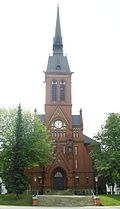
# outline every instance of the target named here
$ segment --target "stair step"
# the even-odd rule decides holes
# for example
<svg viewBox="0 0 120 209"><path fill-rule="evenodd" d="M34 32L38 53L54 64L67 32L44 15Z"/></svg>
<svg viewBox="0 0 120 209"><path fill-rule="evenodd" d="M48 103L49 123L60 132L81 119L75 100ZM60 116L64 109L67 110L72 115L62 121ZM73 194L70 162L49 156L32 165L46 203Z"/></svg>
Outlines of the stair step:
<svg viewBox="0 0 120 209"><path fill-rule="evenodd" d="M39 195L38 198L39 206L68 206L66 207L74 206L72 207L77 206L93 206L94 204L92 197L93 196L80 196L68 195L64 196L66 195Z"/></svg>
<svg viewBox="0 0 120 209"><path fill-rule="evenodd" d="M73 195L73 192L69 190L52 190L54 191L49 191L48 195Z"/></svg>

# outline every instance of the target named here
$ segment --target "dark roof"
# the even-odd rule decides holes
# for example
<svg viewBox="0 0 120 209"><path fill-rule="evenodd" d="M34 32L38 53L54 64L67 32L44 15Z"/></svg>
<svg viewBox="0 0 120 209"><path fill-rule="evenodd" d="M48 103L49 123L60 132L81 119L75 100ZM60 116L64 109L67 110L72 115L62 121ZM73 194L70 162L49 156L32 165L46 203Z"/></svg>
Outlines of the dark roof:
<svg viewBox="0 0 120 209"><path fill-rule="evenodd" d="M91 144L92 139L89 137L85 135L83 135L84 139L84 144Z"/></svg>
<svg viewBox="0 0 120 209"><path fill-rule="evenodd" d="M39 117L42 124L46 123L45 122L45 115L43 114L39 114L38 117Z"/></svg>
<svg viewBox="0 0 120 209"><path fill-rule="evenodd" d="M62 55L63 54L54 54L53 56L49 56L47 68L47 71L45 72L54 73L61 73L59 74L66 73L71 73L70 70L68 62L67 57Z"/></svg>
<svg viewBox="0 0 120 209"><path fill-rule="evenodd" d="M80 116L81 115L72 115L72 125L75 126L80 126L81 125ZM43 114L39 114L38 117L39 117L41 122L44 124L45 122L45 115Z"/></svg>
<svg viewBox="0 0 120 209"><path fill-rule="evenodd" d="M81 125L80 116L81 115L72 115L72 125L75 126L80 126Z"/></svg>

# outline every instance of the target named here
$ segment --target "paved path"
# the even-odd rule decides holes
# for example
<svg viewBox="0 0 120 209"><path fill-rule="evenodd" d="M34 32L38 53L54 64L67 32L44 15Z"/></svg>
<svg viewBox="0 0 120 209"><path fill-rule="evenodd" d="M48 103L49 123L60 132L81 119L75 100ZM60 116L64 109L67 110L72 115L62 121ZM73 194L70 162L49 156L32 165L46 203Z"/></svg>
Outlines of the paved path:
<svg viewBox="0 0 120 209"><path fill-rule="evenodd" d="M0 206L0 209L120 209L120 206L107 206L109 207L105 206L94 206L80 207L45 207L39 206L41 207L35 206L30 206L32 207L28 206L24 207L26 206Z"/></svg>

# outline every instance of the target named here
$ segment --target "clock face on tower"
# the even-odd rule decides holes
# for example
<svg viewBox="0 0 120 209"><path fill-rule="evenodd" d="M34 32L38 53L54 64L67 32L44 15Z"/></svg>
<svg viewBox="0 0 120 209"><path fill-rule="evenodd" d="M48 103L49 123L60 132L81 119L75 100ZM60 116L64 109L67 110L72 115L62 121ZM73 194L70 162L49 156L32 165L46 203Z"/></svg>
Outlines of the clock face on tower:
<svg viewBox="0 0 120 209"><path fill-rule="evenodd" d="M62 121L58 120L56 120L55 123L55 127L57 128L61 128L62 126Z"/></svg>

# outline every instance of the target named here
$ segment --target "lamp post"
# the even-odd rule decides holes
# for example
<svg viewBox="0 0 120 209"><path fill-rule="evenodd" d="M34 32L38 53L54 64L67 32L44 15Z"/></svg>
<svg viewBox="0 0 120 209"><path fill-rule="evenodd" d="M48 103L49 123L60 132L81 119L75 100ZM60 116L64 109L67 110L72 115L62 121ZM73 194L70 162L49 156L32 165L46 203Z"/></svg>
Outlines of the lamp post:
<svg viewBox="0 0 120 209"><path fill-rule="evenodd" d="M75 191L76 189L75 193L77 194L79 192L77 190L79 182L79 176L77 175L75 175Z"/></svg>
<svg viewBox="0 0 120 209"><path fill-rule="evenodd" d="M34 185L35 193L35 197L37 193L36 184L37 178L38 177L34 176L34 183L35 187Z"/></svg>
<svg viewBox="0 0 120 209"><path fill-rule="evenodd" d="M43 195L44 191L44 185L45 173L45 167L43 165L42 174L42 184L41 191L41 195Z"/></svg>
<svg viewBox="0 0 120 209"><path fill-rule="evenodd" d="M95 176L95 183L96 193L96 197L98 194L98 176Z"/></svg>
<svg viewBox="0 0 120 209"><path fill-rule="evenodd" d="M75 195L75 171L73 171L73 191Z"/></svg>
<svg viewBox="0 0 120 209"><path fill-rule="evenodd" d="M41 175L37 178L39 178L40 190L40 194L42 194L42 175Z"/></svg>

